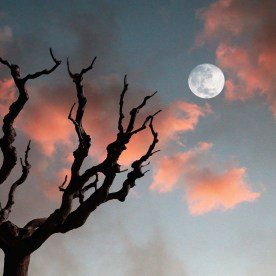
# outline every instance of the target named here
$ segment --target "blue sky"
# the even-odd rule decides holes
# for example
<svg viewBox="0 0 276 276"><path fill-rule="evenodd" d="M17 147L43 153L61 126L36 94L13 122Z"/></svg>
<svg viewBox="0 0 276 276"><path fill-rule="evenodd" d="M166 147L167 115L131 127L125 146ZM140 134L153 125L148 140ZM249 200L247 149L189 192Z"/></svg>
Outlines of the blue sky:
<svg viewBox="0 0 276 276"><path fill-rule="evenodd" d="M274 1L203 0L189 1L84 1L20 1L5 1L0 7L0 56L20 66L24 75L52 66L48 48L53 47L55 55L64 62L55 72L29 84L30 100L17 123L18 133L16 144L19 152L23 152L27 139L32 138L30 158L33 168L28 182L17 191L16 202L11 219L20 226L32 218L48 215L59 206L60 198L58 187L70 165L70 157L76 142L74 130L67 118L71 105L75 100L74 87L66 72L66 58L69 57L73 72L89 65L95 55L97 59L93 71L87 74L84 81L88 102L85 123L92 136L92 149L85 166L100 160L105 151L104 146L116 136L118 102L125 73L128 77L129 87L126 109L137 104L144 95L159 91L140 117L160 108L164 111L156 119L156 127L160 134L159 153L155 155L149 167L151 171L138 182L124 203L111 201L99 207L90 217L84 227L63 235L57 234L49 239L31 258L30 275L84 275L207 276L267 276L276 274L275 205L275 120L276 116L275 77L275 38ZM200 63L211 63L220 67L226 76L226 85L220 96L207 100L197 98L188 88L187 79L191 70ZM10 97L17 94L11 85L8 69L1 65L0 70L2 97L0 101L2 119L7 109ZM147 145L148 137L142 135L129 149L131 158ZM5 201L8 189L8 185L1 187L0 201ZM125 175L120 175L113 190L118 188ZM129 165L128 160L121 160L124 167Z"/></svg>

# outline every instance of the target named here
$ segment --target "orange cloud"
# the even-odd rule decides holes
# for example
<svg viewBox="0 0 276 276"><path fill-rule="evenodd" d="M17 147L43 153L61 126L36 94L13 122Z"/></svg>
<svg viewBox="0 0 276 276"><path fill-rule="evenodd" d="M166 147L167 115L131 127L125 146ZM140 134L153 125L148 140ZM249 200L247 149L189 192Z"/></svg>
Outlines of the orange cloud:
<svg viewBox="0 0 276 276"><path fill-rule="evenodd" d="M197 215L208 212L215 209L230 209L234 207L238 204L242 202L249 201L253 201L257 199L260 195L260 193L254 192L251 191L245 180L246 172L246 168L232 168L225 171L221 174L217 174L210 172L206 174L205 179L197 180L192 187L187 188L187 193L185 197L187 201L189 208L190 214Z"/></svg>
<svg viewBox="0 0 276 276"><path fill-rule="evenodd" d="M159 161L154 176L153 183L149 189L164 193L172 191L176 188L182 188L184 191L184 198L188 205L189 212L193 215L198 215L218 209L230 209L242 202L249 201L253 201L259 197L261 193L252 192L246 181L246 172L245 168L239 167L232 167L220 172L217 168L215 159L210 152L212 145L204 142L198 144L196 147L188 151L169 156L162 157Z"/></svg>
<svg viewBox="0 0 276 276"><path fill-rule="evenodd" d="M180 133L182 133L194 130L199 121L200 117L205 117L209 113L211 113L211 106L207 103L202 107L196 104L183 101L178 101L170 104L163 113L158 119L157 124L157 129L160 134L160 139L163 143L171 139L175 140Z"/></svg>
<svg viewBox="0 0 276 276"><path fill-rule="evenodd" d="M58 87L54 88L38 86L29 87L30 98L16 122L16 126L22 131L31 139L39 145L43 153L49 157L52 156L61 145L73 148L76 141L76 136L73 124L67 118L71 105L76 100L73 84L72 87ZM114 75L86 86L88 102L84 116L84 121L83 125L92 138L91 156L99 160L105 157L106 151L106 146L111 142L116 139L118 119L118 113L114 116L110 116L110 109L119 111L119 98L122 87L120 81ZM155 129L158 131L160 142L158 146L162 146L172 140L176 140L179 134L189 131L193 131L198 123L200 117L204 117L211 112L211 107L207 103L203 106L183 101L173 102L166 106L160 103L158 97L154 97L148 104L137 116L137 122L135 128L141 126L146 117L160 109L164 110L158 116L154 122ZM119 161L124 165L128 165L145 153L152 141L152 137L151 133L148 129L135 135ZM5 111L15 97L14 85L12 80L4 80L0 85L3 91L1 96L0 103L6 106ZM138 91L139 93L131 94L131 97L126 97L125 101L124 114L128 114L128 106L137 106L143 98L145 93L142 91ZM126 117L124 124L128 121ZM103 89L107 93L102 93Z"/></svg>
<svg viewBox="0 0 276 276"><path fill-rule="evenodd" d="M44 99L43 103L37 103L28 108L28 112L23 112L23 113L19 120L20 124L20 129L26 133L32 140L39 144L42 150L45 155L50 156L55 152L56 148L59 144L71 145L70 136L74 133L74 129L72 125L68 119L67 121L67 116L68 111L65 106L59 105Z"/></svg>
<svg viewBox="0 0 276 276"><path fill-rule="evenodd" d="M194 130L199 121L200 117L204 117L211 112L211 108L209 104L206 103L203 107L196 104L183 101L177 101L172 103L167 106L162 107L163 110L157 117L154 121L154 126L157 132L158 132L159 142L157 146L161 148L165 148L170 143L173 141L175 142L180 134L190 131ZM135 136L127 147L127 151L125 151L120 159L120 162L125 165L129 165L134 160L140 156L146 153L148 147L152 142L152 135L149 129L140 133Z"/></svg>
<svg viewBox="0 0 276 276"><path fill-rule="evenodd" d="M43 165L40 170L38 167L36 174L41 176L38 183L42 183L44 193L49 198L54 199L59 197L58 187L62 182L65 176L65 168L70 166L72 159L72 152L76 146L77 140L74 128L71 122L67 119L68 113L75 97L74 87L54 87L33 86L29 88L30 98L16 122L16 127L26 134L25 135L38 145L44 156L42 161ZM105 87L99 87L96 82L86 86L88 102L83 124L87 132L91 135L92 141L92 145L90 151L90 156L94 161L99 161L105 157L106 153L106 146L116 138L117 131L118 117L115 112L115 116L110 116L110 107L119 109L118 102L122 84L112 77L105 80ZM211 112L211 107L207 104L200 106L196 104L183 101L173 102L166 106L162 105L157 98L152 100L137 116L138 120L135 127L141 126L148 115L153 113L160 109L163 110L154 121L155 128L159 135L160 142L157 147L165 149L171 146L171 142L176 143L180 134L194 130L201 117L204 117ZM135 160L143 155L147 151L149 146L152 142L152 135L149 128L135 135L118 162L124 166L128 166ZM14 98L15 92L13 88L13 83L10 79L0 83L3 88L2 96L0 102L8 106ZM126 99L125 114L128 115L127 106L137 106L141 101L141 97L136 96L144 93L136 93ZM42 176L41 175L50 169L54 163L59 175L53 173ZM103 94L101 91L103 89L107 92ZM126 117L124 124L128 121ZM66 154L62 152L69 150Z"/></svg>
<svg viewBox="0 0 276 276"><path fill-rule="evenodd" d="M197 37L196 42L197 46L201 46L207 42L217 42L216 56L218 64L227 75L226 90L226 99L231 101L236 100L246 100L256 95L262 95L276 119L276 95L275 91L276 83L276 69L275 65L276 59L276 31L275 18L276 2L272 0L256 1L247 0L243 1L233 0L217 0L208 7L199 11L198 16L203 20L204 24L203 30ZM220 18L223 13L223 20Z"/></svg>

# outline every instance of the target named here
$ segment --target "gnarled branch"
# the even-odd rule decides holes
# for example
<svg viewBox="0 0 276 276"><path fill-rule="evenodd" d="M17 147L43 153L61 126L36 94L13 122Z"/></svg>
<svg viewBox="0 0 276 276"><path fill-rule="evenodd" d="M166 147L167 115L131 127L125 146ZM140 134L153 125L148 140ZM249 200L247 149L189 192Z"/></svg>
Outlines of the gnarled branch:
<svg viewBox="0 0 276 276"><path fill-rule="evenodd" d="M94 63L97 57L94 57L94 58L91 63L87 68L83 68L80 73L73 74L70 69L69 63L69 59L67 57L67 68L69 75L73 80L74 82L81 83L83 75L93 68Z"/></svg>
<svg viewBox="0 0 276 276"><path fill-rule="evenodd" d="M115 174L111 174L107 176L106 176L102 185L102 186L89 196L89 198L84 201L79 205L77 209L70 213L64 222L56 231L59 232L64 233L76 228L81 227L85 222L91 213L100 205L106 201L109 191L110 188L114 180L115 176Z"/></svg>
<svg viewBox="0 0 276 276"><path fill-rule="evenodd" d="M0 169L0 185L4 182L10 174L17 162L17 156L16 149L13 145L16 135L15 130L13 126L15 120L23 108L29 97L26 89L25 88L25 84L28 79L36 78L44 74L49 74L53 71L59 66L60 62L55 59L53 55L51 49L50 51L51 55L55 63L52 69L48 70L44 70L31 75L27 75L25 78L21 78L20 71L20 67L17 65L11 64L7 61L0 58L0 62L10 68L13 79L17 87L19 92L19 96L16 101L11 104L9 111L5 116L3 120L3 125L2 127L4 135L0 140L0 147L3 154L3 160L2 165Z"/></svg>
<svg viewBox="0 0 276 276"><path fill-rule="evenodd" d="M138 107L134 108L130 111L130 119L127 129L127 131L125 132L129 133L133 130L135 121L136 119L137 114L140 110L142 108L146 105L147 101L154 96L157 92L157 91L155 92L151 95L145 97L143 101Z"/></svg>
<svg viewBox="0 0 276 276"><path fill-rule="evenodd" d="M39 72L37 72L33 74L29 74L21 80L25 83L28 80L37 78L41 76L42 75L47 75L53 72L61 63L61 61L56 59L53 54L51 47L50 50L50 54L52 58L55 63L55 65L50 69L45 69Z"/></svg>
<svg viewBox="0 0 276 276"><path fill-rule="evenodd" d="M135 186L135 181L139 178L143 177L148 171L142 172L142 167L144 167L148 165L148 164L144 165L142 164L146 161L154 154L159 151L154 151L155 146L158 142L158 135L155 131L153 127L153 122L154 116L158 114L161 110L150 116L150 122L149 126L151 130L151 132L153 136L153 141L145 155L144 155L139 159L133 162L131 166L132 166L133 170L129 173L128 172L127 178L123 183L122 187L119 191L108 194L107 201L115 199L124 202L129 192L129 190Z"/></svg>
<svg viewBox="0 0 276 276"><path fill-rule="evenodd" d="M73 74L70 69L69 63L69 59L67 59L67 68L69 74L76 86L78 102L78 106L76 114L75 119L72 118L72 113L75 103L71 109L68 118L73 122L77 134L79 139L79 143L78 147L74 152L74 159L73 163L71 167L71 173L73 177L79 177L79 170L82 164L84 159L87 157L89 149L91 145L91 138L86 132L82 125L82 120L86 105L87 100L84 94L84 91L82 83L83 75L87 72L93 68L93 65L96 59L96 56L91 63L87 68L83 68L80 73ZM74 182L70 181L68 185L68 189L72 188ZM76 192L76 188L74 188L73 194Z"/></svg>
<svg viewBox="0 0 276 276"><path fill-rule="evenodd" d="M6 206L0 212L0 223L2 223L7 220L11 211L12 207L14 204L14 198L15 192L18 186L24 183L29 173L31 166L28 161L28 154L30 150L30 142L29 140L25 154L24 163L22 159L20 159L22 168L22 173L20 177L17 181L15 181L11 187L9 192L8 199Z"/></svg>
<svg viewBox="0 0 276 276"><path fill-rule="evenodd" d="M30 228L35 229L42 225L46 220L48 218L36 218L38 219L34 219L27 223L27 224L23 227L27 229Z"/></svg>
<svg viewBox="0 0 276 276"><path fill-rule="evenodd" d="M5 65L8 66L11 70L11 66L10 64L7 60L3 60L0 56L0 62Z"/></svg>
<svg viewBox="0 0 276 276"><path fill-rule="evenodd" d="M123 124L124 116L123 110L124 102L124 98L128 88L127 80L125 75L124 82L124 86L120 96L119 109L118 131L116 139L107 146L107 155L103 162L91 167L80 174L80 170L84 160L87 156L91 145L91 138L86 132L82 124L84 114L87 100L85 96L82 82L84 74L91 70L96 59L96 56L87 68L83 68L80 73L74 74L71 72L68 58L67 61L67 70L76 87L78 102L71 107L68 118L74 125L79 141L76 149L73 153L74 158L71 167L71 171L69 177L69 183L65 186L67 180L67 176L59 188L63 192L60 207L56 210L47 218L41 218L35 219L29 222L22 228L14 228L20 237L18 243L21 248L24 248L24 254L29 254L40 247L52 234L60 232L64 233L83 225L91 213L100 205L111 199L116 199L124 201L130 189L134 186L137 179L143 177L148 170L143 172L144 163L157 151L153 151L158 140L158 136L153 127L153 119L160 111L146 118L141 126L135 130L134 126L138 112L146 105L148 100L157 93L144 97L142 103L130 111L130 118L125 131ZM128 173L121 189L114 193L110 193L110 189L117 174L127 170L121 170L121 166L118 163L119 158L129 142L133 135L149 127L153 136L153 141L148 150L141 158L133 162L131 171ZM23 80L20 76L20 71L18 65L10 65L8 62L1 59L0 62L10 68L15 83L19 90L19 96L25 100L20 99L19 104L15 102L16 109L12 114L5 126L8 130L8 136L14 130L12 126L14 120L21 110L28 98L28 94L24 86L27 80L36 78L42 75L51 73L60 63L54 56L50 48L50 53L55 65L51 69L27 75ZM25 155L25 162L22 161L22 175L12 186L9 195L9 199L5 208L6 212L9 214L14 203L14 194L17 187L25 181L29 171L28 155L29 149L28 145ZM73 200L78 197L80 203L73 211ZM98 172L103 174L103 181L99 184ZM95 175L95 180L91 182L88 180ZM77 106L76 114L74 114L74 106ZM0 239L0 248L3 241ZM12 143L10 138L8 146ZM8 224L7 220L2 224ZM84 194L89 191L92 193ZM15 133L12 137L14 140Z"/></svg>
<svg viewBox="0 0 276 276"><path fill-rule="evenodd" d="M120 96L119 109L119 114L118 129L120 133L123 133L124 131L123 124L122 124L124 117L123 111L124 99L125 94L128 88L127 77L127 75L125 75L124 80L124 87L122 92Z"/></svg>

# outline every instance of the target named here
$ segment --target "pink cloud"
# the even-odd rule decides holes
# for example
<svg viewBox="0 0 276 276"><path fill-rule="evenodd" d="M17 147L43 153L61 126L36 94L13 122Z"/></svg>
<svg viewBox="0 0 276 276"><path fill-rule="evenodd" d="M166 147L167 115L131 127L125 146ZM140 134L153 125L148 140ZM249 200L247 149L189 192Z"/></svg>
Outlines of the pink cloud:
<svg viewBox="0 0 276 276"><path fill-rule="evenodd" d="M60 105L52 101L48 101L48 99L44 99L39 103L32 104L27 110L29 111L23 111L22 115L19 120L20 128L29 137L34 141L39 144L42 150L45 155L50 156L55 152L56 148L59 144L71 145L72 143L70 139L71 136L74 132L74 128L70 122L67 118L68 109L66 105Z"/></svg>
<svg viewBox="0 0 276 276"><path fill-rule="evenodd" d="M70 167L72 159L72 152L77 144L77 140L74 128L71 122L67 119L68 113L75 97L74 87L54 87L56 88L37 86L29 87L30 98L16 122L16 127L20 130L30 139L36 144L42 153L41 162L44 166L37 165L36 175L39 179L38 182L42 184L43 191L48 198L52 199L56 199L60 197L58 187L62 182ZM91 135L92 141L90 156L95 161L99 161L105 157L106 151L106 146L116 138L118 115L110 117L110 110L115 108L119 109L118 102L113 99L119 99L122 84L112 77L105 80L106 87L98 87L96 82L86 86L88 102L84 119L84 126L87 132ZM139 127L147 116L160 109L164 110L158 116L154 122L155 128L158 132L160 142L157 148L168 149L173 144L177 144L179 134L194 131L200 119L208 115L211 111L211 107L207 104L200 106L196 104L183 101L174 102L167 105L162 105L157 98L156 101L149 102L147 108L139 113L138 120L136 127ZM124 167L128 166L135 160L144 154L147 150L152 141L152 135L149 129L135 135L122 156L119 161ZM3 88L3 92L0 102L4 104L7 110L8 106L15 97L15 92L12 80L7 80L0 83ZM135 106L141 102L141 98L136 95L127 98L128 106ZM43 176L44 172L48 171L50 164L57 164L58 174L47 175ZM64 155L56 154L58 149L60 152L69 151ZM128 109L126 104L125 110L125 114L128 115ZM104 88L105 93L100 92Z"/></svg>
<svg viewBox="0 0 276 276"><path fill-rule="evenodd" d="M1 93L0 102L0 116L3 117L4 117L7 112L8 112L9 104L15 100L15 94L14 83L12 79L3 79L5 80L0 80L0 89Z"/></svg>
<svg viewBox="0 0 276 276"><path fill-rule="evenodd" d="M73 148L76 141L76 136L74 128L71 122L67 119L70 108L76 99L73 85L53 88L41 86L35 86L29 87L30 98L16 122L16 126L27 135L26 136L38 144L45 155L51 157L61 145ZM105 157L106 151L106 146L116 138L118 119L119 98L121 90L121 82L117 77L111 76L86 85L86 92L88 99L83 125L92 138L91 156L99 160ZM135 127L141 126L146 117L160 109L164 110L158 116L154 122L155 127L159 134L160 146L164 145L172 140L177 140L179 134L194 130L201 117L204 117L211 112L211 107L207 103L202 106L184 101L178 101L165 105L160 103L157 96L137 115L137 122ZM133 138L126 151L120 160L123 165L128 165L144 153L153 139L149 129L136 134ZM3 91L1 95L0 103L6 107L1 110L7 110L10 103L15 99L16 93L12 79L0 82L0 87ZM128 115L128 106L138 106L146 93L142 91L138 93L127 95L125 101L124 113ZM110 110L115 108L115 116L110 116ZM127 117L123 122L127 124ZM107 93L102 93L103 89Z"/></svg>
<svg viewBox="0 0 276 276"><path fill-rule="evenodd" d="M276 94L275 90L276 84L276 69L275 65L276 59L276 31L275 18L276 2L271 0L257 1L246 0L241 2L237 0L217 0L208 7L199 11L198 16L203 20L204 24L203 31L197 36L196 43L199 47L208 42L214 42L218 45L216 49L216 56L218 65L223 69L227 76L226 91L225 90L226 99L231 101L236 100L246 100L256 95L261 95L267 103L275 118L276 118ZM221 16L223 13L223 21Z"/></svg>
<svg viewBox="0 0 276 276"><path fill-rule="evenodd" d="M220 0L213 3L208 7L204 9L200 9L197 14L199 18L204 21L204 27L202 32L197 35L196 42L196 46L202 46L208 38L216 36L223 37L226 39L230 32L232 36L238 36L242 31L244 26L244 22L241 16L240 10L238 5L232 6L232 0ZM223 21L221 18L221 12L224 12Z"/></svg>
<svg viewBox="0 0 276 276"><path fill-rule="evenodd" d="M248 201L248 202L256 200L260 195L260 193L251 191L245 179L246 177L246 169L241 167L242 168L231 168L227 170L220 174L218 174L211 172L206 174L205 179L201 179L195 182L193 187L187 189L187 193L185 197L187 201L189 208L190 214L197 215L208 212L215 209L230 209L234 207L238 204L242 202Z"/></svg>
<svg viewBox="0 0 276 276"><path fill-rule="evenodd" d="M160 137L163 142L168 141L168 139L176 139L178 134L190 131L194 131L197 124L198 124L200 117L204 117L208 114L212 112L211 107L207 102L204 106L200 106L194 103L190 103L185 101L177 101L170 104L164 111L161 115L157 123L158 132L160 133Z"/></svg>
<svg viewBox="0 0 276 276"><path fill-rule="evenodd" d="M180 134L195 130L195 128L199 121L200 117L204 117L212 112L210 105L206 103L206 104L202 106L184 101L177 101L173 102L166 106L162 106L162 112L158 116L154 122L155 129L158 133L159 139L158 147L162 148L166 148L170 144L177 141ZM133 160L133 158L138 157L145 153L152 141L152 136L149 130L138 134L135 136L127 147L127 151L125 151L120 159L120 162L125 165L130 164Z"/></svg>
<svg viewBox="0 0 276 276"><path fill-rule="evenodd" d="M231 167L222 171L218 170L214 156L210 152L212 145L208 143L202 142L192 149L188 151L175 154L176 155L165 156L158 160L157 168L154 173L154 178L150 189L156 191L164 193L172 191L177 188L182 188L184 192L183 198L187 203L189 211L192 215L198 215L218 209L222 209L226 210L234 207L241 202L256 200L260 195L260 193L252 191L246 181L246 170L242 167Z"/></svg>

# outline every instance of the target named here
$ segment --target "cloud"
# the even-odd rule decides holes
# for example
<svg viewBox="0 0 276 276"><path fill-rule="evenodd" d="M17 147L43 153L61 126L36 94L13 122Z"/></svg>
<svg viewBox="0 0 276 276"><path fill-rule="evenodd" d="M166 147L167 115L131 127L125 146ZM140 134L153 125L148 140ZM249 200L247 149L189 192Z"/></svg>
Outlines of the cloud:
<svg viewBox="0 0 276 276"><path fill-rule="evenodd" d="M198 124L200 117L204 117L212 111L211 106L207 103L202 107L194 103L190 103L185 101L177 101L170 104L164 112L160 119L157 123L158 131L160 134L161 139L165 144L169 139L176 140L179 134L190 131L194 131L197 124Z"/></svg>
<svg viewBox="0 0 276 276"><path fill-rule="evenodd" d="M18 125L25 134L37 143L48 157L53 156L58 148L62 145L72 150L76 141L76 136L74 128L71 123L67 118L69 109L74 99L74 87L64 86L66 87L57 87L52 89L47 87L33 87L31 93L33 96L32 101L28 102L24 110ZM118 77L112 75L108 77L100 78L92 83L86 85L86 93L88 101L84 118L84 126L87 132L91 135L92 141L90 156L99 161L105 157L106 153L106 146L111 142L116 139L118 115L110 116L110 110L119 110L118 102L122 84ZM145 109L138 113L136 127L139 127L148 115L162 108L163 112L159 114L154 123L155 127L159 134L159 138L160 142L158 146L164 147L172 141L177 141L180 134L189 131L193 131L198 123L200 117L204 117L211 112L211 108L207 103L202 107L193 103L189 103L184 101L179 101L171 103L167 106L159 102L159 98L153 98L148 104ZM152 136L149 129L135 135L120 159L121 164L127 166L146 152L152 141ZM135 89L135 93L131 93L126 96L124 111L126 118L124 122L126 125L129 107L137 106L142 100L146 93L143 91Z"/></svg>
<svg viewBox="0 0 276 276"><path fill-rule="evenodd" d="M0 116L3 118L8 111L9 104L15 100L15 96L14 81L11 79L3 79L5 80L0 80L0 89L1 93L0 102Z"/></svg>
<svg viewBox="0 0 276 276"><path fill-rule="evenodd" d="M204 117L212 112L211 107L208 103L202 106L184 101L176 101L166 105L159 103L158 107L155 104L154 110L162 109L162 112L158 115L154 121L154 127L158 133L159 141L157 147L162 148L168 148L171 143L179 143L179 136L184 133L195 130L195 128L199 121L200 117ZM152 142L152 135L149 130L138 134L134 136L128 147L127 151L125 151L120 159L121 163L126 165L131 163L134 157L139 157L147 151L148 147ZM143 115L140 117L147 117L141 112Z"/></svg>
<svg viewBox="0 0 276 276"><path fill-rule="evenodd" d="M18 119L18 126L30 139L39 144L41 148L43 153L48 156L53 155L55 151L57 146L61 143L62 144L70 145L72 143L70 139L71 135L74 133L74 129L71 124L69 120L67 120L68 112L69 102L65 100L64 102L56 98L51 98L45 95L45 93L41 93L41 97L29 102L23 110L22 115ZM40 93L42 89L38 89L38 93ZM62 93L66 91L62 91Z"/></svg>
<svg viewBox="0 0 276 276"><path fill-rule="evenodd" d="M16 127L32 140L40 146L42 153L49 157L54 155L61 144L69 147L76 143L76 136L74 127L67 117L70 109L76 98L74 86L66 85L62 85L53 87L39 86L34 86L28 87L30 98L21 113L16 120ZM86 130L92 136L93 148L101 147L104 152L106 143L116 138L116 120L114 115L111 119L109 109L119 107L114 99L119 97L121 83L115 77L111 76L110 79L105 78L105 84L101 88L107 90L105 96L101 91L97 83L89 84L86 86L89 99L84 117L84 125ZM0 81L1 96L0 103L1 107L0 114L2 117L7 113L9 106L17 97L17 92L11 79ZM103 153L99 150L93 149L93 155L99 157ZM102 82L101 78L98 82Z"/></svg>
<svg viewBox="0 0 276 276"><path fill-rule="evenodd" d="M70 167L72 159L72 153L77 144L77 139L73 125L67 118L69 110L76 98L74 85L58 85L54 87L41 85L33 85L28 87L30 98L16 121L16 128L35 144L41 157L41 159L35 170L35 174L47 197L54 200L61 196L56 186L61 184ZM88 99L83 125L92 138L89 161L100 161L106 156L106 146L116 138L118 117L115 110L119 109L118 101L122 88L122 80L114 75L100 77L85 85L85 92ZM158 132L160 142L157 147L169 148L172 142L177 144L180 134L190 131L194 131L201 117L205 117L211 112L211 108L207 103L202 106L184 101L177 101L166 105L161 103L159 98L155 96L138 115L135 127L139 127L148 115L162 108L163 110L154 121L155 128ZM144 154L152 142L152 135L149 129L135 135L125 151L119 161L123 166L128 166L135 160ZM2 93L0 102L3 112L2 116L6 113L10 104L15 98L17 92L14 88L13 81L9 79L0 82ZM126 116L124 123L126 123L129 111L132 107L139 105L147 92L131 88L125 99L124 112ZM111 117L110 110L115 113ZM55 171L51 173L51 167Z"/></svg>
<svg viewBox="0 0 276 276"><path fill-rule="evenodd" d="M13 40L13 32L11 27L6 25L7 26L0 26L0 57L6 53L7 46L10 46L12 44ZM0 12L0 20L1 18L1 10Z"/></svg>
<svg viewBox="0 0 276 276"><path fill-rule="evenodd" d="M127 241L127 248L126 252L130 262L131 266L128 271L128 275L136 276L145 275L158 275L163 276L170 275L181 276L187 275L185 271L183 263L170 252L160 235L156 230L154 237L144 246L136 246L132 241Z"/></svg>
<svg viewBox="0 0 276 276"><path fill-rule="evenodd" d="M0 48L2 45L3 44L7 42L11 42L13 37L13 33L11 28L8 26L2 26L4 27L0 27Z"/></svg>
<svg viewBox="0 0 276 276"><path fill-rule="evenodd" d="M67 244L70 244L70 240L66 242L62 236L55 235L43 245L40 249L39 254L33 254L32 259L32 263L29 269L31 275L85 275L85 269L83 263L80 259L76 258L76 252ZM52 265L46 265L44 264L51 264Z"/></svg>
<svg viewBox="0 0 276 276"><path fill-rule="evenodd" d="M276 118L276 95L275 91L276 83L276 33L275 16L276 2L272 0L256 1L247 0L243 1L233 0L217 0L208 7L200 10L197 14L204 24L203 31L197 35L196 42L196 46L202 46L207 42L211 42L217 44L216 53L217 63L227 75L225 95L227 100L231 101L238 100L246 100L251 98L256 95L262 96L267 103L275 118ZM220 18L223 13L223 20Z"/></svg>
<svg viewBox="0 0 276 276"><path fill-rule="evenodd" d="M74 87L69 85L50 87L41 85L29 87L30 98L16 122L16 127L37 145L42 157L34 170L35 177L40 184L46 197L52 200L56 200L61 196L57 188L63 181L66 174L70 175L69 169L72 161L72 152L76 146L77 140L74 128L67 118L69 110L75 98ZM200 143L197 147L186 152L161 158L158 163L151 189L161 192L170 192L180 185L185 191L185 198L192 214L197 214L220 208L228 209L243 201L250 201L256 199L260 194L251 192L245 181L245 170L241 168L230 168L222 173L217 172L213 167L208 165L209 160L208 153L212 146L207 143ZM122 86L118 77L111 75L111 76L98 79L86 85L86 93L88 100L84 121L85 130L92 136L92 144L89 161L100 161L106 154L106 145L116 138L118 116L110 116L109 110L118 109L118 101ZM179 142L181 134L194 131L200 119L212 112L210 105L206 103L202 106L184 101L176 101L164 106L158 98L149 102L145 109L139 113L136 127L140 126L145 118L154 111L163 109L154 122L155 128L158 132L160 142L157 146L168 152L175 148ZM132 141L120 159L120 164L127 166L146 152L152 141L152 136L149 129L134 136ZM8 106L15 97L15 90L12 80L8 79L0 82L2 93L0 104L7 112ZM125 100L126 104L124 111L127 116L129 107L137 106L145 95L145 91L134 91L138 93L127 95Z"/></svg>
<svg viewBox="0 0 276 276"><path fill-rule="evenodd" d="M67 117L70 109L76 98L75 85L63 84L52 87L43 85L27 85L30 97L21 113L15 121L15 125L18 135L24 135L24 140L32 139L32 148L31 157L37 161L36 166L32 170L45 195L51 199L56 199L61 196L57 188L63 181L70 167L72 159L72 153L77 145L77 139L74 127ZM115 115L110 119L110 106L119 107L115 101L121 90L121 84L115 76L100 78L91 84L86 84L87 92L88 102L84 118L84 126L92 138L91 156L99 160L105 152L107 144L116 138L116 130ZM0 102L0 116L4 116L8 111L9 106L17 97L17 91L14 87L13 79L4 79L0 84L1 93ZM103 89L107 94L101 94Z"/></svg>
<svg viewBox="0 0 276 276"><path fill-rule="evenodd" d="M183 199L187 202L189 211L193 215L198 215L218 209L228 210L234 207L241 202L256 200L260 195L260 193L252 191L246 181L246 169L242 167L229 167L221 172L217 166L218 162L214 156L210 152L212 145L205 142L201 142L195 147L185 152L178 153L174 155L166 156L162 157L157 164L152 185L150 187L151 190L163 193L170 192L177 188L182 188L184 191Z"/></svg>

